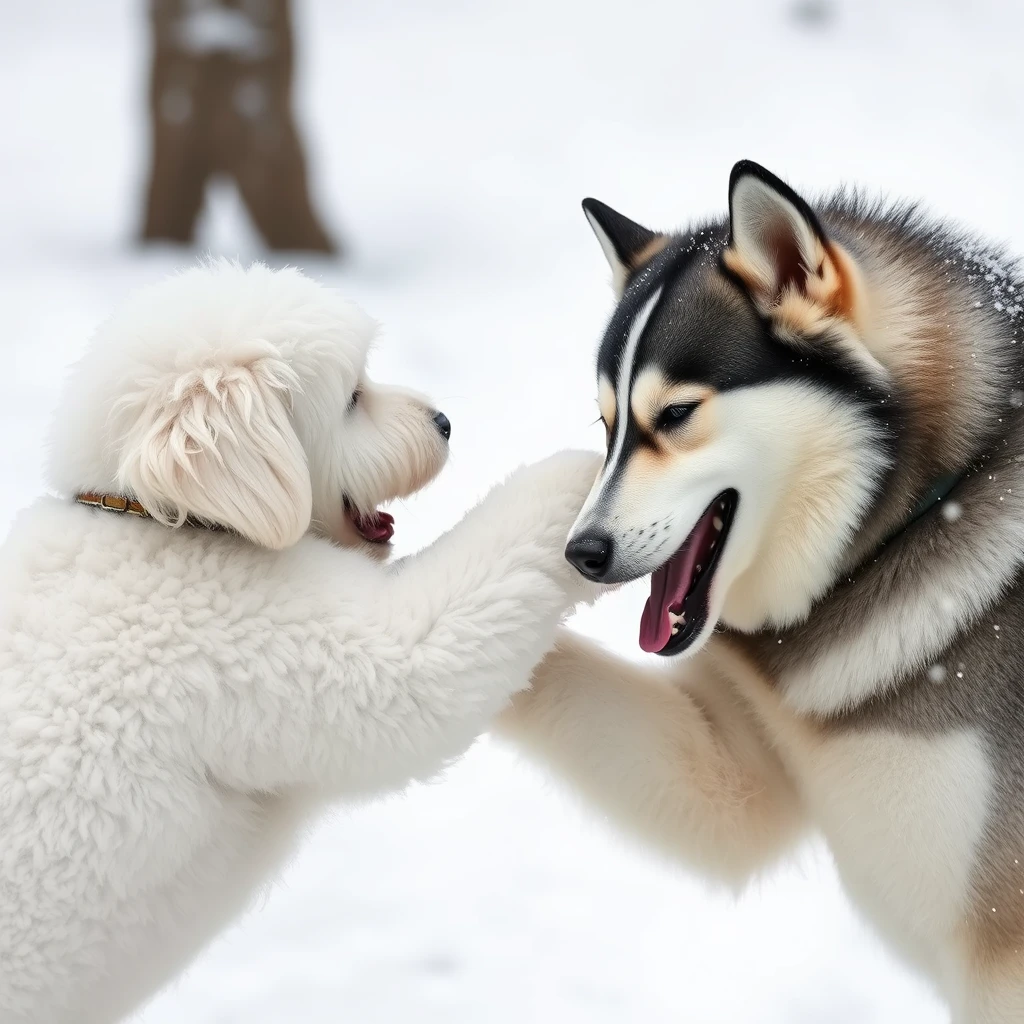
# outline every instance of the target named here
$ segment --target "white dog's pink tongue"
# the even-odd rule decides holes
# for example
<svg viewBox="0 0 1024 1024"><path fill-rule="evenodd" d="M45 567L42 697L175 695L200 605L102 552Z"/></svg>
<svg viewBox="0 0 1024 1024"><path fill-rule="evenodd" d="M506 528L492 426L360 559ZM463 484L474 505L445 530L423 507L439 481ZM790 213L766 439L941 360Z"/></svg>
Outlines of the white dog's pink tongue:
<svg viewBox="0 0 1024 1024"><path fill-rule="evenodd" d="M691 588L700 563L708 564L717 530L714 525L714 512L710 509L701 519L677 553L651 576L651 595L645 605L640 624L639 645L645 652L654 653L662 651L670 640L674 623L673 618L681 614L684 600Z"/></svg>
<svg viewBox="0 0 1024 1024"><path fill-rule="evenodd" d="M394 533L394 518L388 513L378 511L368 516L353 514L352 521L358 533L366 540L372 543L385 543L391 540Z"/></svg>

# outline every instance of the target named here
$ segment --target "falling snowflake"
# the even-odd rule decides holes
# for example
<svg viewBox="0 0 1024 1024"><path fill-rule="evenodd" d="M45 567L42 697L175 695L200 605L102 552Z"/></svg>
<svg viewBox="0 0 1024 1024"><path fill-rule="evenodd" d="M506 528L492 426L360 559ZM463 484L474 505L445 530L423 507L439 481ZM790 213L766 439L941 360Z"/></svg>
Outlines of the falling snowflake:
<svg viewBox="0 0 1024 1024"><path fill-rule="evenodd" d="M928 668L928 676L931 682L936 683L941 683L945 680L946 674L946 670L944 666L940 664L934 664Z"/></svg>
<svg viewBox="0 0 1024 1024"><path fill-rule="evenodd" d="M942 514L947 521L953 522L959 519L963 512L962 506L957 501L949 501L944 504L942 508Z"/></svg>

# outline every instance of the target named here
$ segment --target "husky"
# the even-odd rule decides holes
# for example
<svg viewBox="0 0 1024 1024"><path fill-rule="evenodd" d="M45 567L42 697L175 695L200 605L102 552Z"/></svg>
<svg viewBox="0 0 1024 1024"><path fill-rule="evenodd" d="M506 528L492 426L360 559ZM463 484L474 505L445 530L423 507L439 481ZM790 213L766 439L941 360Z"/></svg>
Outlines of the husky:
<svg viewBox="0 0 1024 1024"><path fill-rule="evenodd" d="M669 665L623 661L565 630L502 722L504 730L561 774L610 817L708 876L739 886L815 831L829 844L847 893L894 950L928 976L949 1002L956 1024L1024 1022L1024 628L1024 406L1022 342L1024 279L1006 254L906 205L875 202L847 189L810 203L762 166L744 160L730 173L728 217L676 234L654 233L593 199L583 206L612 269L618 302L597 354L597 398L607 435L607 460L570 534L566 556L589 580L612 585L651 576L638 634L642 650L675 659Z"/></svg>

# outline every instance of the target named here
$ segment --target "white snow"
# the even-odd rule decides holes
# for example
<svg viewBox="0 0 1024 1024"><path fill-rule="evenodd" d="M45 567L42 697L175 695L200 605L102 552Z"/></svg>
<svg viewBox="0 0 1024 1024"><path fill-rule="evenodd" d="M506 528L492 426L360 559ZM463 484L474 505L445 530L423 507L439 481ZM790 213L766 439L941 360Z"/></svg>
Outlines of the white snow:
<svg viewBox="0 0 1024 1024"><path fill-rule="evenodd" d="M211 6L193 11L182 18L177 26L176 34L179 46L188 53L201 54L220 52L230 53L245 59L257 59L268 53L271 45L269 35L256 26L244 12L220 7Z"/></svg>
<svg viewBox="0 0 1024 1024"><path fill-rule="evenodd" d="M834 2L612 0L438 0L361 3L298 2L299 104L321 207L353 248L351 264L300 260L311 272L339 285L388 326L374 372L431 391L453 421L453 464L433 489L395 509L402 550L428 543L492 481L518 462L567 445L602 445L594 409L593 353L611 303L605 261L578 207L591 194L656 227L724 209L729 168L747 156L814 190L844 180L923 197L931 206L1020 247L1024 239L1018 56L1024 10L991 0L970 4L877 0ZM686 1020L711 1024L940 1024L946 1011L857 921L820 849L732 900L611 832L510 754L485 740L443 780L376 805L339 812L315 834L266 903L212 947L181 981L143 1013L144 1023L484 1024L667 1024ZM4 444L2 522L41 490L41 440L60 376L94 325L131 289L192 258L187 251L137 252L129 244L140 202L145 138L145 15L142 2L38 0L7 6L0 43L0 296L7 369L0 382ZM633 657L643 592L631 587L580 619L577 625ZM202 238L211 249L252 258L260 251L231 194L218 189Z"/></svg>

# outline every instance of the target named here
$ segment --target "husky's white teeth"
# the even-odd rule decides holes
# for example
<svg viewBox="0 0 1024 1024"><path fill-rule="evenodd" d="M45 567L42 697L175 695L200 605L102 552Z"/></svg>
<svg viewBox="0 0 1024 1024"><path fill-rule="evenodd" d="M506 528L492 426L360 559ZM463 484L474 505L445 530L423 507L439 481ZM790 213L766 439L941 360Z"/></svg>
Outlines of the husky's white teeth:
<svg viewBox="0 0 1024 1024"><path fill-rule="evenodd" d="M716 516L713 519L713 524L714 528L718 533L722 530L724 525L723 521L720 517Z"/></svg>
<svg viewBox="0 0 1024 1024"><path fill-rule="evenodd" d="M683 611L678 614L669 611L668 616L670 621L673 625L675 632L681 624L685 624L686 620L686 613Z"/></svg>
<svg viewBox="0 0 1024 1024"><path fill-rule="evenodd" d="M677 635L679 632L680 626L676 625L672 627L672 632L671 630L672 635Z"/></svg>

